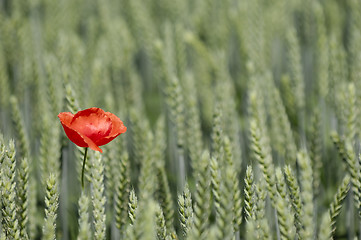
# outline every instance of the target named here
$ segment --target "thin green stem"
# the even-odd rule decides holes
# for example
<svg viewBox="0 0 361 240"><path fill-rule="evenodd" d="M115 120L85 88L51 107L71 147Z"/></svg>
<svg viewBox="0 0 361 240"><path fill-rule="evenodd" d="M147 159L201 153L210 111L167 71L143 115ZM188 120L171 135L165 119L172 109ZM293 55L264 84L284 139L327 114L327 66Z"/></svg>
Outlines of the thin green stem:
<svg viewBox="0 0 361 240"><path fill-rule="evenodd" d="M82 189L84 189L84 176L85 166L87 154L88 149L86 146L85 150L83 162L82 171L81 179L82 185Z"/></svg>

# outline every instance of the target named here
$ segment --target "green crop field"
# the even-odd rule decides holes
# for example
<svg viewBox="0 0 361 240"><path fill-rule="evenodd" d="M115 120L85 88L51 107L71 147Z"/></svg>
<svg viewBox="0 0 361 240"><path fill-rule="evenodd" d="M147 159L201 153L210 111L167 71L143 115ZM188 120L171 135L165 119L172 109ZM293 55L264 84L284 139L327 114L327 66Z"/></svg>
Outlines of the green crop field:
<svg viewBox="0 0 361 240"><path fill-rule="evenodd" d="M255 239L296 240L361 239L361 0L86 0L0 0L0 240L34 239L123 240L251 240ZM62 112L74 113L93 107L100 108L119 117L127 128L126 132L102 147L102 153L75 144L67 136L57 115ZM84 159L84 188L81 180Z"/></svg>

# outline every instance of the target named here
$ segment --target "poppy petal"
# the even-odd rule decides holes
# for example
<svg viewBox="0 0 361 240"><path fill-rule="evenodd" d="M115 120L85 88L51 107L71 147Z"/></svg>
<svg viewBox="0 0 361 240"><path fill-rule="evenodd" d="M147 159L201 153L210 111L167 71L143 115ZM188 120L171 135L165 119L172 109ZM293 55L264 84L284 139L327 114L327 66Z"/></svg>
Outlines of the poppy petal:
<svg viewBox="0 0 361 240"><path fill-rule="evenodd" d="M82 135L76 131L65 125L63 125L64 130L69 139L78 146L81 147L89 147L94 150L102 153L102 149L101 149L89 138L83 135Z"/></svg>
<svg viewBox="0 0 361 240"><path fill-rule="evenodd" d="M80 116L84 116L89 115L93 113L98 114L105 114L105 111L100 108L92 107L93 108L89 108L84 110L79 111L74 115L74 119Z"/></svg>
<svg viewBox="0 0 361 240"><path fill-rule="evenodd" d="M62 112L58 114L58 118L59 118L62 124L70 125L71 122L74 116L72 113L68 112Z"/></svg>
<svg viewBox="0 0 361 240"><path fill-rule="evenodd" d="M102 149L101 149L89 138L85 136L81 136L83 137L85 141L91 149L96 150L94 151L99 151L101 153L103 152Z"/></svg>
<svg viewBox="0 0 361 240"><path fill-rule="evenodd" d="M93 142L97 142L98 140L108 136L111 131L112 127L112 123L111 119L107 116L103 110L96 108L91 108L79 112L75 114L73 119L71 122L71 128L75 130L82 135L90 138Z"/></svg>
<svg viewBox="0 0 361 240"><path fill-rule="evenodd" d="M113 114L109 112L106 112L106 115L111 119L112 123L112 127L111 131L108 136L105 137L100 139L95 143L99 146L105 145L114 139L121 134L126 132L127 128L125 127L123 123L118 117Z"/></svg>
<svg viewBox="0 0 361 240"><path fill-rule="evenodd" d="M68 138L74 143L78 146L81 147L88 147L88 145L85 141L83 137L77 132L66 125L62 124L65 132Z"/></svg>
<svg viewBox="0 0 361 240"><path fill-rule="evenodd" d="M109 112L106 112L106 115L111 119L112 123L112 129L110 133L109 132L109 136L113 136L118 135L116 136L120 135L117 133L125 133L127 129L124 125L122 121L115 115Z"/></svg>
<svg viewBox="0 0 361 240"><path fill-rule="evenodd" d="M127 129L119 118L113 114L109 112L104 112L102 109L93 107L93 108L86 109L78 112L74 115L69 112L63 112L58 115L59 118L66 134L70 140L80 147L89 147L96 151L103 152L99 147L108 143L121 134L127 131Z"/></svg>
<svg viewBox="0 0 361 240"><path fill-rule="evenodd" d="M66 134L69 139L78 146L81 147L89 147L94 150L97 151L102 152L102 151L91 139L86 136L83 135L74 129L72 128L70 124L74 115L68 112L63 112L58 115L59 118Z"/></svg>
<svg viewBox="0 0 361 240"><path fill-rule="evenodd" d="M87 145L83 138L77 132L70 128L70 124L74 116L74 115L69 112L63 112L58 115L58 116L60 120L66 134L69 139L77 145L81 147L87 147Z"/></svg>

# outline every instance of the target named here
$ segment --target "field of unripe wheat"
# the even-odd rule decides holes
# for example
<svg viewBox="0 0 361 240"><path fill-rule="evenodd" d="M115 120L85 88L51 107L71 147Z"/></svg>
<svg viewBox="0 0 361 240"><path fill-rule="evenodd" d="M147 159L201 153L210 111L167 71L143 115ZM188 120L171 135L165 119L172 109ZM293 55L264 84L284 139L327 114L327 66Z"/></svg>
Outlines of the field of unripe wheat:
<svg viewBox="0 0 361 240"><path fill-rule="evenodd" d="M101 240L251 240L255 239L300 240L361 239L361 40L361 2L357 0L63 0L0 0L0 240L54 239Z"/></svg>

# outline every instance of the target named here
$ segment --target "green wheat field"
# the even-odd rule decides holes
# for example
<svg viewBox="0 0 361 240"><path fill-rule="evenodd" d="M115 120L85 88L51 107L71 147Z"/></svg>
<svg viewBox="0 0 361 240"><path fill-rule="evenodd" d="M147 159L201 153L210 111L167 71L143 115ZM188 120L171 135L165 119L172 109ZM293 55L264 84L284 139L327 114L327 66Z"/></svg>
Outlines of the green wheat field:
<svg viewBox="0 0 361 240"><path fill-rule="evenodd" d="M39 0L0 0L0 240L34 239L123 240L237 240L270 239L281 240L342 239L355 240L361 237L361 1L356 0ZM78 147L67 138L57 116L61 112L75 112L91 107L99 107L118 116L127 128L127 132L102 148L103 154L89 149L85 170L85 187L81 187L81 171L85 148Z"/></svg>

